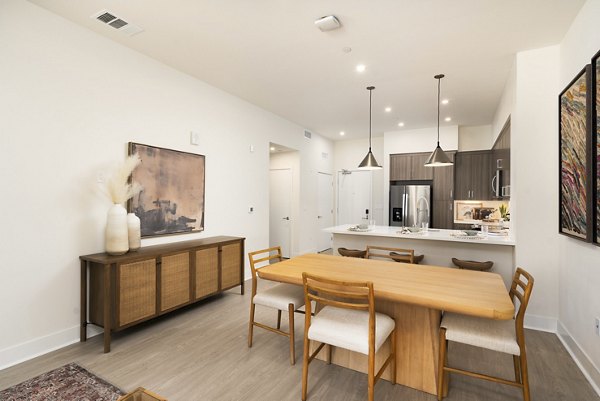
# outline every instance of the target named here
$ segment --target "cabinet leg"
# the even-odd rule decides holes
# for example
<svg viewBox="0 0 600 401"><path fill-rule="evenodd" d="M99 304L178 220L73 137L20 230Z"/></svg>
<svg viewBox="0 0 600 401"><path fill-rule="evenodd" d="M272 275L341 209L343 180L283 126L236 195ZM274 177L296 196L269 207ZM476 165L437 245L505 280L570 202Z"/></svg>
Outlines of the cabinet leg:
<svg viewBox="0 0 600 401"><path fill-rule="evenodd" d="M87 261L82 261L79 262L81 267L80 276L81 283L80 294L80 341L84 343L87 339Z"/></svg>
<svg viewBox="0 0 600 401"><path fill-rule="evenodd" d="M104 315L103 319L104 329L104 353L110 352L111 332L111 310L110 293L111 295L110 286L110 267L112 267L108 264L104 266Z"/></svg>

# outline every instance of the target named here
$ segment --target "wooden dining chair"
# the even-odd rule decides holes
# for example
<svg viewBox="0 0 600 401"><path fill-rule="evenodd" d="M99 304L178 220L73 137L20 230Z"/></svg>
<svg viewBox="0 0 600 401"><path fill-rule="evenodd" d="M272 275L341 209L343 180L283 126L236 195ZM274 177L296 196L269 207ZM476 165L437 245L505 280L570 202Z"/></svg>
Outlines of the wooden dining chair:
<svg viewBox="0 0 600 401"><path fill-rule="evenodd" d="M409 263L414 263L414 250L410 249L395 248L391 247L375 246L370 246L369 244L366 248L366 254L365 258L370 259L384 259L394 261L404 262ZM399 255L395 255L392 253L401 254Z"/></svg>
<svg viewBox="0 0 600 401"><path fill-rule="evenodd" d="M252 347L254 326L285 336L289 338L290 356L291 365L295 365L295 359L294 312L304 305L304 292L302 287L288 284L278 284L264 290L258 291L258 279L257 270L271 263L271 261L282 261L282 257L281 248L279 246L252 252L248 253L252 275L252 289L250 307L250 313L248 339L248 347ZM255 311L256 305L259 305L272 308L278 311L276 328L260 323L255 321ZM289 332L285 332L280 329L281 325L281 315L282 311L287 311L289 319Z"/></svg>
<svg viewBox="0 0 600 401"><path fill-rule="evenodd" d="M533 287L534 279L530 274L521 268L516 269L509 294L514 303L519 302L518 311L514 320L495 320L450 313L445 313L441 323L439 339L440 345L438 379L438 400L442 400L448 393L449 373L456 373L518 387L522 389L524 401L530 401L530 394L523 323L525 313ZM448 366L447 350L448 346L448 341L452 341L501 352L511 354L513 358L515 377L514 381L473 372Z"/></svg>
<svg viewBox="0 0 600 401"><path fill-rule="evenodd" d="M361 282L339 281L303 273L303 280L306 310L305 321L303 367L302 382L302 400L306 401L308 380L308 366L325 345L328 344L328 363L331 363L332 353L332 347L339 347L363 354L368 356L368 400L373 401L375 385L386 368L391 364L392 381L395 385L396 372L395 347L396 335L395 322L392 318L384 314L375 312L375 306L373 286L372 282ZM391 338L391 352L377 373L375 373L375 354L390 336ZM311 355L309 355L310 341L316 341L321 343ZM312 300L321 308L311 317Z"/></svg>

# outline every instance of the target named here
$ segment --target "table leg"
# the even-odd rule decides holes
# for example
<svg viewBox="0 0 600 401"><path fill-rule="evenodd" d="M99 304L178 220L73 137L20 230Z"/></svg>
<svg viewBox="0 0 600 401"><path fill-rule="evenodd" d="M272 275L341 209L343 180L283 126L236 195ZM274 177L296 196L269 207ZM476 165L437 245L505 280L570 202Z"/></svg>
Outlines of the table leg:
<svg viewBox="0 0 600 401"><path fill-rule="evenodd" d="M80 260L80 278L81 282L80 295L80 342L85 342L87 339L87 261Z"/></svg>
<svg viewBox="0 0 600 401"><path fill-rule="evenodd" d="M110 309L111 305L110 298L111 293L110 286L110 273L111 265L107 263L104 267L104 312L103 322L104 326L104 353L110 352L111 330L111 313Z"/></svg>

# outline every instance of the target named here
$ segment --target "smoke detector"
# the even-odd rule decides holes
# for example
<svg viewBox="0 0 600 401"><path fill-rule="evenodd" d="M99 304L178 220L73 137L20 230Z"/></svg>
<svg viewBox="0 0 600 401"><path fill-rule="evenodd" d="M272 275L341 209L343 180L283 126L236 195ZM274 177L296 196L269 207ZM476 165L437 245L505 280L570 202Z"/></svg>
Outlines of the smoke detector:
<svg viewBox="0 0 600 401"><path fill-rule="evenodd" d="M130 36L132 36L143 31L141 27L131 24L123 19L117 16L113 13L106 10L102 10L98 12L89 17L95 19L120 31Z"/></svg>
<svg viewBox="0 0 600 401"><path fill-rule="evenodd" d="M329 16L325 16L319 19L318 19L314 22L317 27L323 32L337 29L341 27L340 21L335 17L335 16L331 15Z"/></svg>

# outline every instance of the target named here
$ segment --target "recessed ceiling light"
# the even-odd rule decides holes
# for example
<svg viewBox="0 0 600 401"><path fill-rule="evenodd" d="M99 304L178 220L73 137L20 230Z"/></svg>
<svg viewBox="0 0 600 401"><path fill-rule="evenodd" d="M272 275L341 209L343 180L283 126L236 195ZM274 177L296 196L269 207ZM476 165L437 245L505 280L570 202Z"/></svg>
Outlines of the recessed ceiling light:
<svg viewBox="0 0 600 401"><path fill-rule="evenodd" d="M402 122L398 123L399 128L400 127L403 127L404 126L404 122Z"/></svg>
<svg viewBox="0 0 600 401"><path fill-rule="evenodd" d="M344 136L345 134L344 130L343 132L342 130L340 133L340 136Z"/></svg>
<svg viewBox="0 0 600 401"><path fill-rule="evenodd" d="M366 66L364 64L360 64L356 66L356 71L360 73L364 72L366 70Z"/></svg>
<svg viewBox="0 0 600 401"><path fill-rule="evenodd" d="M448 99L444 99L440 102L444 105L446 105L450 102L449 101Z"/></svg>
<svg viewBox="0 0 600 401"><path fill-rule="evenodd" d="M270 147L271 152L272 151L275 151L275 147Z"/></svg>
<svg viewBox="0 0 600 401"><path fill-rule="evenodd" d="M392 108L390 107L386 107L385 110L385 112L391 112Z"/></svg>
<svg viewBox="0 0 600 401"><path fill-rule="evenodd" d="M446 117L445 120L447 122L451 121L452 120L451 117Z"/></svg>
<svg viewBox="0 0 600 401"><path fill-rule="evenodd" d="M343 47L342 50L344 53L350 53L352 50L352 48L347 46L345 47Z"/></svg>

